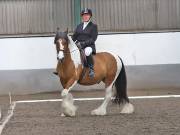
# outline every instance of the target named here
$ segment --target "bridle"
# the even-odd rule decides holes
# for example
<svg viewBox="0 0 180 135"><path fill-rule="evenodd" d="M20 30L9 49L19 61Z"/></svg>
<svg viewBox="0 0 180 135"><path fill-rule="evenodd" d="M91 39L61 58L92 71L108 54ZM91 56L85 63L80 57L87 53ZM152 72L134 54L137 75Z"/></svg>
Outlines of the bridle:
<svg viewBox="0 0 180 135"><path fill-rule="evenodd" d="M74 52L79 50L80 51L79 47L78 49L75 49L71 51L66 51L63 49L59 49L59 51L61 51L65 54L70 54ZM62 42L61 40L59 44L58 42L59 48L61 48L60 45L61 43L62 45L61 41Z"/></svg>

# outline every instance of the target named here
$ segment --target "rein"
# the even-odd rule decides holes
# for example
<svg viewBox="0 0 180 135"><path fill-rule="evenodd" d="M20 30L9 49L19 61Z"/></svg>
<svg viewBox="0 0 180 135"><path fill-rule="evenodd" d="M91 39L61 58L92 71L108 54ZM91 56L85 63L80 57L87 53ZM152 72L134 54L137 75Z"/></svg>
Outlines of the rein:
<svg viewBox="0 0 180 135"><path fill-rule="evenodd" d="M71 51L66 51L65 53L64 49L60 49L59 51L63 51L64 54L72 54L70 53L74 52L78 50L81 51L81 48L80 50L79 48ZM60 44L62 44L61 42ZM76 44L76 41L75 42Z"/></svg>
<svg viewBox="0 0 180 135"><path fill-rule="evenodd" d="M66 54L72 54L70 53L80 50L78 49L77 49L70 51L65 52L65 51L61 49L58 51L63 51L65 55Z"/></svg>

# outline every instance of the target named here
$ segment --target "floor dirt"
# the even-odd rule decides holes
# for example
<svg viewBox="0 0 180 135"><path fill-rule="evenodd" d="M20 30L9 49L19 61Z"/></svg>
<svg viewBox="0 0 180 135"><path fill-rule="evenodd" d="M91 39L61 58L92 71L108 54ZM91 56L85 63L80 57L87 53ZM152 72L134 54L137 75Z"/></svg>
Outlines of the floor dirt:
<svg viewBox="0 0 180 135"><path fill-rule="evenodd" d="M135 112L132 114L119 114L120 110L119 106L112 103L109 104L107 110L108 114L105 116L91 116L90 112L101 104L102 101L75 101L75 103L78 107L77 115L73 118L60 116L61 112L61 102L54 102L32 103L18 103L15 108L13 117L12 117L3 130L2 135L68 135L137 135L180 135L180 118L179 120L180 112L180 98L164 98L162 99L131 99L131 101L135 107ZM13 95L12 98L13 101L26 100L49 99L60 99L60 92L54 92L52 93L42 93L31 95ZM176 94L180 94L180 90L153 90L135 91L136 90L127 92L129 96L169 95ZM80 91L73 91L74 98L91 97L104 97L104 91L88 91L84 92ZM9 96L0 96L0 103L3 115L5 117L9 106Z"/></svg>

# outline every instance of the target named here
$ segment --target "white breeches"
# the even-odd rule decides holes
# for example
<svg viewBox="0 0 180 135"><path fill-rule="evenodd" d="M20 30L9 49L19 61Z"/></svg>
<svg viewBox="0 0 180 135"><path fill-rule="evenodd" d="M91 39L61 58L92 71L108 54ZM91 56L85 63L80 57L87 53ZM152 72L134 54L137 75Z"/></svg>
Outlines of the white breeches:
<svg viewBox="0 0 180 135"><path fill-rule="evenodd" d="M90 56L92 53L92 48L90 47L86 47L85 50L85 54L86 56Z"/></svg>

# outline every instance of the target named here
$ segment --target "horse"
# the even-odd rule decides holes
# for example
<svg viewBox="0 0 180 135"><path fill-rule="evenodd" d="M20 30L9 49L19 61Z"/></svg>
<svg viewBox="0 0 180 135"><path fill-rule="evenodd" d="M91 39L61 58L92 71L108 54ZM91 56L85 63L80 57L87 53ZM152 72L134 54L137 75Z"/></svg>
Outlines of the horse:
<svg viewBox="0 0 180 135"><path fill-rule="evenodd" d="M63 32L57 31L55 36L54 43L56 46L57 55L58 63L56 69L62 85L64 89L61 92L62 100L63 98L62 105L63 111L62 116L75 116L77 108L73 103L72 97L69 92L77 83L81 85L85 85L87 86L99 83L104 81L105 87L105 97L102 104L98 108L91 111L91 115L106 115L107 113L106 109L109 102L113 99L113 103L119 104L122 109L121 109L120 113L125 113L129 114L134 112L134 106L130 102L127 93L127 83L125 67L122 60L119 56L109 52L100 52L93 56L94 62L94 71L95 73L93 78L89 77L88 72L89 74L89 68L83 66L81 59L80 52L81 51L77 46L70 36L67 31ZM115 92L112 91L115 87Z"/></svg>

